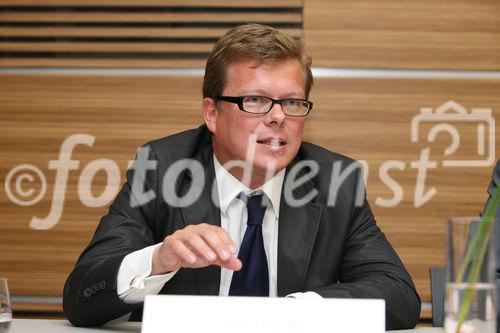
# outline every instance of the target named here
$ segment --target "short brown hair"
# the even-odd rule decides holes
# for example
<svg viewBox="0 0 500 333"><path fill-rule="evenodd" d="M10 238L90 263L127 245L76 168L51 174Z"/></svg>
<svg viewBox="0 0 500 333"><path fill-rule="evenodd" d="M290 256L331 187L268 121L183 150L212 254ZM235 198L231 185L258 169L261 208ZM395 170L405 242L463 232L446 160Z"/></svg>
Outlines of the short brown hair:
<svg viewBox="0 0 500 333"><path fill-rule="evenodd" d="M238 60L247 59L254 59L259 62L263 62L284 60L292 58L298 59L302 65L305 79L305 98L308 98L310 90L313 84L313 79L311 69L312 58L305 54L303 43L269 26L254 23L237 26L231 29L222 36L215 44L207 60L203 85L203 97L210 97L215 98L221 95L226 84L226 76L227 70L230 64Z"/></svg>

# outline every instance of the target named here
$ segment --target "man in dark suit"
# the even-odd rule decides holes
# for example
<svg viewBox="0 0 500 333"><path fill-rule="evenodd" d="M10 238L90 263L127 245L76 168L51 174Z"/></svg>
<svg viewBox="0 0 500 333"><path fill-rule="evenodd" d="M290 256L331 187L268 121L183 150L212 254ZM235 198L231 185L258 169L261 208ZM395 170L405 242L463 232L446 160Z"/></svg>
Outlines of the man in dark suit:
<svg viewBox="0 0 500 333"><path fill-rule="evenodd" d="M488 187L488 193L489 197L484 210L483 209L483 213L484 213L488 204L492 199L492 197L497 188L500 183L500 160L498 160L494 170L492 174L492 180ZM497 209L495 213L495 217L497 224L499 220L500 222L500 209ZM500 258L498 255L497 254L497 258ZM498 233L500 230L497 230ZM498 242L498 237L497 240Z"/></svg>
<svg viewBox="0 0 500 333"><path fill-rule="evenodd" d="M71 323L80 326L99 325L130 312L132 320L140 320L143 300L146 294L247 295L306 297L383 298L386 302L386 325L388 329L413 327L419 318L420 301L410 276L377 225L365 197L364 186L359 165L346 157L302 141L304 121L313 106L307 99L312 86L311 61L304 53L300 42L269 27L251 24L233 28L217 42L208 59L204 78L202 107L205 124L198 128L148 143L140 150L135 164L127 173L127 182L100 223L92 240L80 257L64 288L64 309Z"/></svg>
<svg viewBox="0 0 500 333"><path fill-rule="evenodd" d="M495 275L496 283L497 303L500 298L500 208L497 207L494 215L495 221L495 250L496 270ZM492 174L492 179L487 189L488 197L486 204L481 215L484 215L487 207L490 203L497 188L500 183L500 160L498 160ZM497 323L500 319L500 307L497 306ZM500 325L497 325L497 332L500 332Z"/></svg>
<svg viewBox="0 0 500 333"><path fill-rule="evenodd" d="M496 271L497 285L500 285L500 222L500 208L497 207L494 218L495 218L495 226L496 258L496 264L497 268ZM488 196L485 206L481 215L482 217L486 212L486 208L491 202L494 194L497 188L500 183L500 160L498 160L492 174L492 179L489 185L487 190ZM497 288L498 295L500 296L500 288ZM498 309L500 316L500 306ZM500 330L500 324L499 327Z"/></svg>
<svg viewBox="0 0 500 333"><path fill-rule="evenodd" d="M496 264L496 279L497 303L500 298L500 208L497 207L495 214L495 240L496 244L495 248L496 252L495 254ZM500 183L500 160L498 160L494 170L492 174L492 180L488 187L487 191L489 196L486 204L483 210L483 214L484 214L488 205L492 200L492 198L497 188ZM500 307L497 307L497 323L500 319ZM497 332L500 332L500 325L497 325Z"/></svg>

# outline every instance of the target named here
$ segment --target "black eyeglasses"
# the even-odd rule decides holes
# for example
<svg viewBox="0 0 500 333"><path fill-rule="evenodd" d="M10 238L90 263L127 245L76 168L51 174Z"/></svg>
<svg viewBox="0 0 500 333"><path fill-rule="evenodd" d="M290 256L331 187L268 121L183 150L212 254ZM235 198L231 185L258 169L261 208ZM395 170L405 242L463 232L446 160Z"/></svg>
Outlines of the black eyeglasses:
<svg viewBox="0 0 500 333"><path fill-rule="evenodd" d="M240 110L248 113L257 114L266 114L272 109L275 104L279 104L286 115L297 117L302 117L307 115L310 111L312 109L313 103L304 99L290 98L277 100L269 97L256 95L252 96L240 96L236 97L228 96L219 96L215 99L237 104Z"/></svg>

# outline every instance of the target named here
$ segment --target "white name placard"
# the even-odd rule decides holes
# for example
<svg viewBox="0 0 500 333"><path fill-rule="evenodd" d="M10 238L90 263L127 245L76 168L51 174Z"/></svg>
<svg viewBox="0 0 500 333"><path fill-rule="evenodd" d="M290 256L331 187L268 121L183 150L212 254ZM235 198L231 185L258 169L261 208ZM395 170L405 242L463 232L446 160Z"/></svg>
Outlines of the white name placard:
<svg viewBox="0 0 500 333"><path fill-rule="evenodd" d="M316 333L327 332L358 333L385 333L385 300L351 299L308 299L245 297L191 296L161 295L151 295L146 297L143 316L142 333L186 332L245 333L271 333L312 332Z"/></svg>

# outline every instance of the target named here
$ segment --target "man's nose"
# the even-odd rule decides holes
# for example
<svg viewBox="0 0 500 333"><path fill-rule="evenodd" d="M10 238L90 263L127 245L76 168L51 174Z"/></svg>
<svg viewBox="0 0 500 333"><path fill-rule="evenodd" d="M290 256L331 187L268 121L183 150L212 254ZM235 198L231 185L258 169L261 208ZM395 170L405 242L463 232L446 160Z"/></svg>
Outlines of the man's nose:
<svg viewBox="0 0 500 333"><path fill-rule="evenodd" d="M265 120L266 124L274 124L281 125L284 121L286 119L286 115L283 110L281 105L279 103L275 103L277 104L274 104L270 111L265 115Z"/></svg>

